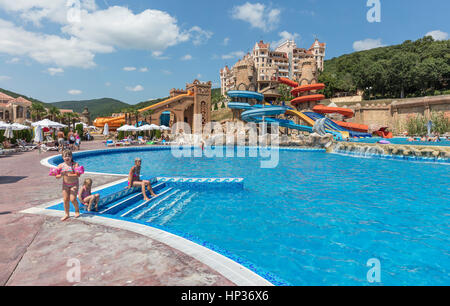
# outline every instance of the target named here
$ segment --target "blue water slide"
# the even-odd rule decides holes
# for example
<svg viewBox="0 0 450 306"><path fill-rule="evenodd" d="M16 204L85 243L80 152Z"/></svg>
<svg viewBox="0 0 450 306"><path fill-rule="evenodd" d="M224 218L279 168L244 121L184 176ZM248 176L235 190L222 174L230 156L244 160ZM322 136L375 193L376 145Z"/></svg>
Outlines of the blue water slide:
<svg viewBox="0 0 450 306"><path fill-rule="evenodd" d="M368 133L359 132L350 130L342 127L337 124L328 118L325 121L325 127L329 129L349 132L350 137L372 137L372 135ZM316 113L314 112L303 112L305 115L316 121L317 120L324 118L326 118L323 114Z"/></svg>
<svg viewBox="0 0 450 306"><path fill-rule="evenodd" d="M230 98L242 98L255 99L260 102L263 101L264 97L264 95L256 92L248 91L228 91L227 94Z"/></svg>

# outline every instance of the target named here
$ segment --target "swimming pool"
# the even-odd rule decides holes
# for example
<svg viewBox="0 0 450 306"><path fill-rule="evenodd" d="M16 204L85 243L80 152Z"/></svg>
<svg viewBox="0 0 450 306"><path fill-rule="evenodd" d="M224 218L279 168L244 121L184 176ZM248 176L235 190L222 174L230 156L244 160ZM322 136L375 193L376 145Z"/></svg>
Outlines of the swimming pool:
<svg viewBox="0 0 450 306"><path fill-rule="evenodd" d="M450 146L450 141L443 138L440 142L428 142L418 141L410 142L409 143L408 138L402 137L395 137L391 139L385 139L378 137L371 137L373 138L352 139L351 138L351 142L364 143L376 143L381 140L386 140L393 144L412 145L433 146Z"/></svg>
<svg viewBox="0 0 450 306"><path fill-rule="evenodd" d="M199 238L253 263L294 285L369 285L366 275L370 268L366 264L369 259L376 258L381 261L381 285L450 285L449 236L449 215L450 191L448 185L450 177L448 166L375 159L363 159L319 152L305 152L281 150L279 166L273 169L262 169L258 158L204 158L174 158L169 151L126 151L114 150L114 154L76 156L76 161L85 166L86 171L127 174L135 157L142 157L142 174L147 177L160 176L201 177L244 177L243 189L230 189L167 191L165 200L155 204L152 214L143 214L139 220ZM137 217L138 213L125 217Z"/></svg>

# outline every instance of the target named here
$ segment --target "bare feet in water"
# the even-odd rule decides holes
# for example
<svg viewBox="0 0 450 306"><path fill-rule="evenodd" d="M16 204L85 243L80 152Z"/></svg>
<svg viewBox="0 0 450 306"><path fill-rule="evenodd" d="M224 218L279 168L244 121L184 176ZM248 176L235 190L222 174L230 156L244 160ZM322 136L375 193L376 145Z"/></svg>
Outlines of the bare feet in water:
<svg viewBox="0 0 450 306"><path fill-rule="evenodd" d="M65 221L71 217L69 215L65 215L62 219L61 217L61 221Z"/></svg>
<svg viewBox="0 0 450 306"><path fill-rule="evenodd" d="M80 215L80 213L78 212L75 213L75 218L78 218Z"/></svg>

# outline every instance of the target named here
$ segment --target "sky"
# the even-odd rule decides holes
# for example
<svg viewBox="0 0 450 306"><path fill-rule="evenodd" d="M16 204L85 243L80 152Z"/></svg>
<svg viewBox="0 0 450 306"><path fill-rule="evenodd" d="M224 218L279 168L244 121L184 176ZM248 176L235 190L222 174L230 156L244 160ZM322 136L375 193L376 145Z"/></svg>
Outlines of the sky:
<svg viewBox="0 0 450 306"><path fill-rule="evenodd" d="M114 98L130 104L167 96L171 88L183 88L195 79L212 82L214 88L220 86L219 70L226 65L231 66L260 40L271 43L272 47L286 39L294 39L298 47L309 48L316 37L327 44L326 59L357 51L401 43L406 40L416 40L428 34L439 40L449 39L450 27L450 0L344 0L279 0L275 1L161 0L0 0L0 87L15 92L47 102L93 99L107 97Z"/></svg>

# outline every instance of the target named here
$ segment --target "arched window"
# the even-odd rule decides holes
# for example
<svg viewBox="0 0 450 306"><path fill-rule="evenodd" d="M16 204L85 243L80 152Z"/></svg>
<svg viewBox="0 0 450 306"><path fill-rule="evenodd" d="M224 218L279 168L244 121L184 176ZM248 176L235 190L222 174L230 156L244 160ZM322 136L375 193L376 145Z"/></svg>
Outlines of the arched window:
<svg viewBox="0 0 450 306"><path fill-rule="evenodd" d="M5 112L4 118L5 120L9 120L10 119L9 116L9 112L7 109Z"/></svg>
<svg viewBox="0 0 450 306"><path fill-rule="evenodd" d="M26 111L26 119L31 119L31 113L29 108L27 108Z"/></svg>
<svg viewBox="0 0 450 306"><path fill-rule="evenodd" d="M23 108L22 106L18 106L17 109L17 116L15 117L19 118L23 118Z"/></svg>

